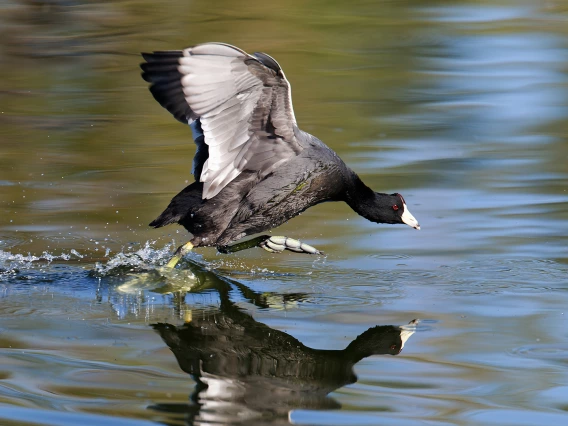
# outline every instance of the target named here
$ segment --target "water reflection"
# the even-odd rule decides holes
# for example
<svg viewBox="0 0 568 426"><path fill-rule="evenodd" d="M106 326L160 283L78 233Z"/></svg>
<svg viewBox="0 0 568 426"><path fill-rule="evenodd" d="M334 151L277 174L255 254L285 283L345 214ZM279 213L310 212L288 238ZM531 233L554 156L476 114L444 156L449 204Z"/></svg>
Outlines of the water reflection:
<svg viewBox="0 0 568 426"><path fill-rule="evenodd" d="M267 308L276 296L257 293L241 283L220 277L195 265L192 270L200 283L200 287L214 288L220 297L219 306L186 311L186 323L180 326L167 323L157 323L152 325L174 354L181 369L190 375L197 383L189 405L161 403L149 408L161 412L184 413L189 424L213 423L218 424L235 424L261 418L272 424L287 424L290 411L298 408L321 409L338 409L341 405L327 394L339 388L356 382L357 378L353 370L354 364L371 355L399 354L408 338L415 332L416 319L405 326L377 325L362 333L343 350L329 350L315 349L305 345L289 334L257 321L230 299L231 292L236 288L241 295L256 305ZM304 299L305 294L279 295L284 303L290 299Z"/></svg>

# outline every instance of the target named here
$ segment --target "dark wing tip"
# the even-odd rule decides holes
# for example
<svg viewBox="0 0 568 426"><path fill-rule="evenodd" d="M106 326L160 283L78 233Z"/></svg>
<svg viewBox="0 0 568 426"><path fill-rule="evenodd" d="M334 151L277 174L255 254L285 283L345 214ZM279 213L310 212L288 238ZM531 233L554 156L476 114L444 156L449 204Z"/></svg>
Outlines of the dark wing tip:
<svg viewBox="0 0 568 426"><path fill-rule="evenodd" d="M255 52L254 55L262 64L269 68L273 70L277 73L282 70L282 69L276 60L270 56L265 53L261 52Z"/></svg>
<svg viewBox="0 0 568 426"><path fill-rule="evenodd" d="M151 53L145 52L141 52L142 57L148 62L160 61L169 58L178 58L183 56L183 51L179 50L171 50L169 51L155 51Z"/></svg>
<svg viewBox="0 0 568 426"><path fill-rule="evenodd" d="M150 53L143 52L141 54L145 61L139 65L142 70L142 78L147 82L151 83L150 90L155 99L179 121L183 123L187 124L190 119L195 119L196 117L185 99L181 80L183 76L178 70L179 60L183 55L183 51L158 51Z"/></svg>

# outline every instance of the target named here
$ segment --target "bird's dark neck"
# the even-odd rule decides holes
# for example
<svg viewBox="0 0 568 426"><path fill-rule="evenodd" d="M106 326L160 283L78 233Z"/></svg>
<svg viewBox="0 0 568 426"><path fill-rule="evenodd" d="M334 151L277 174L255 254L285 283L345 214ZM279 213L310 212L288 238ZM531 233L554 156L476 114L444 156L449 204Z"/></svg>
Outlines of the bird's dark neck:
<svg viewBox="0 0 568 426"><path fill-rule="evenodd" d="M378 325L367 330L361 334L346 347L343 352L344 356L353 363L357 363L362 359L374 355L382 355L389 354L394 355L399 353L403 345L400 336L400 327L389 325Z"/></svg>
<svg viewBox="0 0 568 426"><path fill-rule="evenodd" d="M368 220L375 221L377 212L383 208L387 207L389 203L387 194L377 193L363 183L362 181L356 173L349 169L346 178L346 185L345 202L357 213Z"/></svg>

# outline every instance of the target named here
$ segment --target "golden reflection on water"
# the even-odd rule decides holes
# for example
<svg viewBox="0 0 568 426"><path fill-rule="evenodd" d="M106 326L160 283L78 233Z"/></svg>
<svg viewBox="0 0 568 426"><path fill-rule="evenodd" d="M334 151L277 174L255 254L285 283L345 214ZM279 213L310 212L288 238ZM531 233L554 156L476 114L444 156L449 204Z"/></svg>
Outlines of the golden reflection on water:
<svg viewBox="0 0 568 426"><path fill-rule="evenodd" d="M79 249L99 257L108 247L115 252L128 242L184 240L185 231L172 227L156 231L146 226L189 179L193 149L189 132L155 104L138 74L139 51L177 48L209 40L228 41L250 51L265 50L281 61L293 88L294 105L300 127L320 137L343 157L373 187L387 192L400 191L426 226L420 236L367 224L336 204L318 206L291 222L292 235L328 246L323 251L340 254L349 235L372 232L375 249L403 254L426 245L446 256L458 249L458 240L491 252L497 246L514 254L534 250L529 229L536 226L550 239L564 218L566 145L562 136L566 133L565 76L559 72L567 59L562 49L567 29L560 24L563 1L543 8L510 5L474 7L464 1L449 7L403 2L395 3L325 4L314 2L294 2L279 6L256 2L240 5L222 1L212 11L208 2L181 3L107 2L92 4L58 2L14 2L1 11L3 67L0 74L5 87L0 94L3 106L0 116L3 151L0 167L5 173L0 182L5 246L38 254L44 250ZM533 16L556 16L543 34L530 32L540 21ZM551 229L530 215L541 206L553 221ZM442 229L452 229L448 247L440 246L436 237ZM519 204L510 212L500 201L514 195ZM480 210L489 216L485 223L471 226ZM367 244L357 238L350 250L360 251ZM465 230L458 220L470 220ZM517 26L508 28L512 15ZM508 235L503 229L516 229Z"/></svg>

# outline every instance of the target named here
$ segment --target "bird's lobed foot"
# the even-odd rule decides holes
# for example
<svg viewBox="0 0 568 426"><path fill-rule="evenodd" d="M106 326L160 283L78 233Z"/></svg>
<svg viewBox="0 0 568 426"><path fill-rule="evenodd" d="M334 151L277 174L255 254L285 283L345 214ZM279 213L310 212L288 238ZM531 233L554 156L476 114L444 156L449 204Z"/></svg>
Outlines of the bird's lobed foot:
<svg viewBox="0 0 568 426"><path fill-rule="evenodd" d="M266 239L259 244L260 247L269 252L274 253L279 253L285 250L288 250L300 253L313 254L317 255L321 255L324 253L309 245L298 240L283 236L273 236Z"/></svg>

